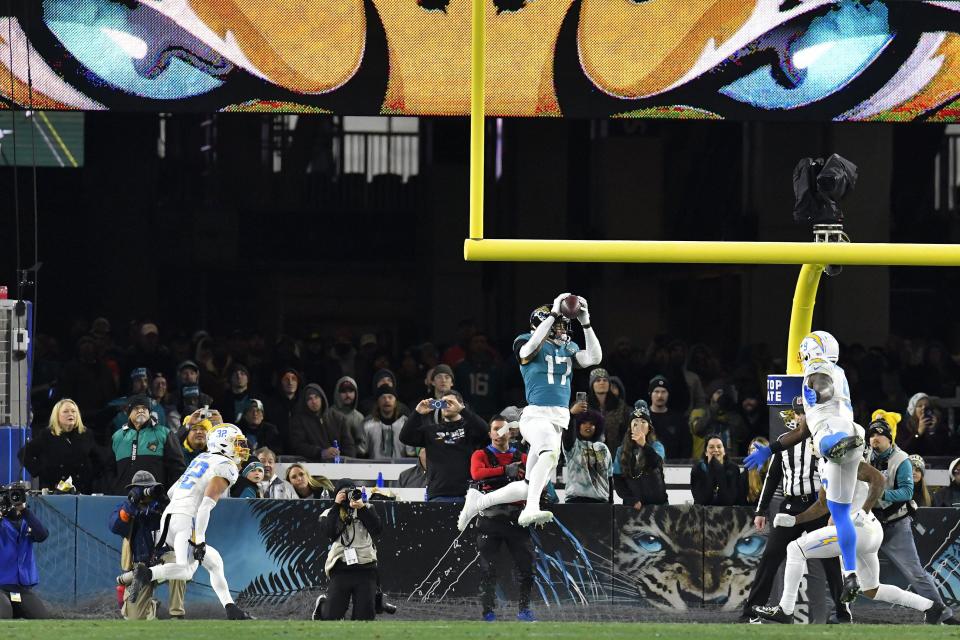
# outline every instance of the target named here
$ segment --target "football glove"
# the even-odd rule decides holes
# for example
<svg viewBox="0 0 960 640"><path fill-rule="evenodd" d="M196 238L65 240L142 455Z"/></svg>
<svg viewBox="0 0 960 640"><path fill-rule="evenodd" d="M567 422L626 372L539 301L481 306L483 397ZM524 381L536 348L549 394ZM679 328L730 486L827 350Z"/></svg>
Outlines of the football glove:
<svg viewBox="0 0 960 640"><path fill-rule="evenodd" d="M577 319L581 325L590 325L590 317L588 308L588 304L586 299L580 296L578 296L580 306L579 311L577 315Z"/></svg>
<svg viewBox="0 0 960 640"><path fill-rule="evenodd" d="M551 313L556 315L560 315L561 304L565 298L571 294L568 292L566 293L562 293L556 297L554 301L551 309Z"/></svg>
<svg viewBox="0 0 960 640"><path fill-rule="evenodd" d="M803 397L807 404L812 405L818 404L819 397L819 393L812 388L804 384L802 390Z"/></svg>
<svg viewBox="0 0 960 640"><path fill-rule="evenodd" d="M779 513L774 516L773 525L775 527L791 527L795 526L796 522L796 518L795 516L783 513Z"/></svg>
<svg viewBox="0 0 960 640"><path fill-rule="evenodd" d="M206 549L206 544L204 541L203 543L195 544L194 546L193 555L194 559L201 563L205 557Z"/></svg>
<svg viewBox="0 0 960 640"><path fill-rule="evenodd" d="M748 469L752 470L761 468L773 454L770 447L757 443L755 445L755 451L744 459L744 466Z"/></svg>

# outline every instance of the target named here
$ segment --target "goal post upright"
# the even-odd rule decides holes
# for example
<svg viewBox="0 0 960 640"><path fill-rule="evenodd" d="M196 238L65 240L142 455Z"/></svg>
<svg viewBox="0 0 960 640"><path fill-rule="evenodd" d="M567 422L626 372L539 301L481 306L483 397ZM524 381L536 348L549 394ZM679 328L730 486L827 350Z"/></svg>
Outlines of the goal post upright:
<svg viewBox="0 0 960 640"><path fill-rule="evenodd" d="M469 198L469 239L483 240L484 182L485 159L484 154L485 97L485 5L484 0L472 0L471 75L470 153Z"/></svg>

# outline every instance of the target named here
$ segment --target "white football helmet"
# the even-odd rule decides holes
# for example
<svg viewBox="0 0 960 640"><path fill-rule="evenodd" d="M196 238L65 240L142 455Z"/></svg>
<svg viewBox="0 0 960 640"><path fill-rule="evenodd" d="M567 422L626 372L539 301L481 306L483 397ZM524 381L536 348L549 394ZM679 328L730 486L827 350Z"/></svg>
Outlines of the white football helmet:
<svg viewBox="0 0 960 640"><path fill-rule="evenodd" d="M232 424L225 423L219 425L209 433L207 440L207 451L211 453L218 453L230 459L238 465L242 464L249 458L250 452L246 438L240 429Z"/></svg>
<svg viewBox="0 0 960 640"><path fill-rule="evenodd" d="M799 350L799 358L801 363L805 364L812 359L820 358L836 364L839 357L839 345L836 339L829 333L825 331L814 331L806 336L801 342Z"/></svg>

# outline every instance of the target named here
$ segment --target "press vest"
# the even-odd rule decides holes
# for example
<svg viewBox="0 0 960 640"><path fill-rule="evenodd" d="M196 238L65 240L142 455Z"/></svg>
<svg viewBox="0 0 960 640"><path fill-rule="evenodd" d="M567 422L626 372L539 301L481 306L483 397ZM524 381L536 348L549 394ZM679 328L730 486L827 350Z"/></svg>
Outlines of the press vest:
<svg viewBox="0 0 960 640"><path fill-rule="evenodd" d="M900 465L908 460L908 455L897 447L886 461L886 470L881 471L885 479L885 490L892 490L896 488L896 476ZM908 501L904 501L896 503L883 500L881 496L876 505L885 511L892 505L897 504L900 506L882 518L883 521L889 523L903 518L908 515Z"/></svg>

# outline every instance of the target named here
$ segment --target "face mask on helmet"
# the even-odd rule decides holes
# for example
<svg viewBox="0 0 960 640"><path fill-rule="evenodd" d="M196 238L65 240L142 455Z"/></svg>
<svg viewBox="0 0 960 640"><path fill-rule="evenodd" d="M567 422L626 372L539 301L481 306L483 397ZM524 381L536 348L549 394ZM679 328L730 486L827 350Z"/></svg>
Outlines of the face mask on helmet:
<svg viewBox="0 0 960 640"><path fill-rule="evenodd" d="M250 456L250 450L248 444L248 442L244 436L241 435L236 437L234 444L235 456L234 454L235 461L239 464L246 462Z"/></svg>
<svg viewBox="0 0 960 640"><path fill-rule="evenodd" d="M547 337L555 341L562 342L569 341L569 336L571 324L567 318L560 316L555 320ZM551 315L549 306L543 305L534 310L530 317L531 330L535 331L539 325Z"/></svg>
<svg viewBox="0 0 960 640"><path fill-rule="evenodd" d="M801 363L806 363L811 360L817 358L827 360L831 362L837 362L839 354L839 346L835 338L827 332L821 331L815 331L805 337L801 343L799 351L799 358Z"/></svg>

